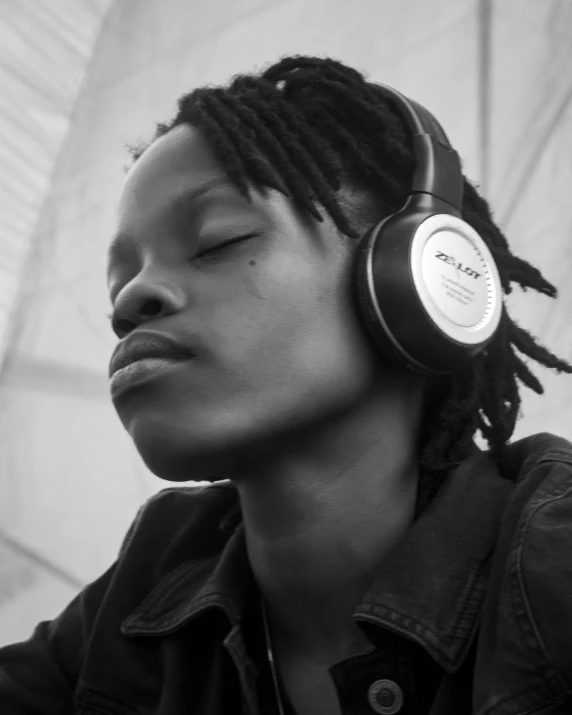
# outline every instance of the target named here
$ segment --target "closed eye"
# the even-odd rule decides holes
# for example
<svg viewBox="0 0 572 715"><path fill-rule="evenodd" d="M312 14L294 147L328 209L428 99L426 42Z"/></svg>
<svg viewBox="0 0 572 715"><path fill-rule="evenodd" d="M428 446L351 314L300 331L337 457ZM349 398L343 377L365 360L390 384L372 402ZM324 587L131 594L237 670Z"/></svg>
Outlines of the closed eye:
<svg viewBox="0 0 572 715"><path fill-rule="evenodd" d="M249 234L242 236L238 237L225 241L214 246L201 252L194 257L199 258L212 254L219 253L232 245L240 243L256 236L256 234Z"/></svg>

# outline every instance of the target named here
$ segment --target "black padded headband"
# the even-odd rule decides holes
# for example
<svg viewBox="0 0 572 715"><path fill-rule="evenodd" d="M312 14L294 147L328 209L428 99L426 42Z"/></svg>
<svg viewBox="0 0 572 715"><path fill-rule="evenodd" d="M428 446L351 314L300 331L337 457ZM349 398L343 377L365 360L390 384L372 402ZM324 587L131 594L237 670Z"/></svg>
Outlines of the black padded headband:
<svg viewBox="0 0 572 715"><path fill-rule="evenodd" d="M417 163L415 174L412 184L411 193L428 193L444 201L453 208L452 214L460 215L463 195L463 178L460 159L457 153L452 147L444 130L434 116L425 108L389 86L375 83L381 91L394 105L406 123L412 138L412 146Z"/></svg>

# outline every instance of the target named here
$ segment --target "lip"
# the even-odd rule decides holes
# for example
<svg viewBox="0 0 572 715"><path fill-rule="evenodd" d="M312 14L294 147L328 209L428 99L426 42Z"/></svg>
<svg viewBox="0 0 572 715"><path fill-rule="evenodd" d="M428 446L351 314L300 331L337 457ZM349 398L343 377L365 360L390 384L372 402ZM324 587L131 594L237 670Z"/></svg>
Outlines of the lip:
<svg viewBox="0 0 572 715"><path fill-rule="evenodd" d="M117 345L110 361L109 368L109 379L119 370L126 367L132 363L149 358L161 358L173 361L188 360L195 357L195 353L187 346L178 342L173 338L164 334L148 331L141 331L132 334Z"/></svg>
<svg viewBox="0 0 572 715"><path fill-rule="evenodd" d="M159 378L168 374L177 368L184 361L180 359L156 358L142 358L123 367L116 371L112 376L110 380L110 389L113 400L118 399L119 395L136 387L142 384Z"/></svg>

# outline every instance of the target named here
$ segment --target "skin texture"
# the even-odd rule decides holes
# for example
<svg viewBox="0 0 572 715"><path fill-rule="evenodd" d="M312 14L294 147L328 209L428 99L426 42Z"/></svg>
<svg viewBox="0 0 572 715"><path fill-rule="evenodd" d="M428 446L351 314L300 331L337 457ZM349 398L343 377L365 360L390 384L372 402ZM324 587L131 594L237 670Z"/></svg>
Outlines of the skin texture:
<svg viewBox="0 0 572 715"><path fill-rule="evenodd" d="M128 331L150 329L172 336L194 348L197 357L113 399L117 413L149 469L160 478L173 481L233 479L240 495L249 561L266 602L280 669L287 682L296 667L321 670L370 644L351 618L387 549L403 536L413 519L418 478L416 449L423 392L423 379L383 363L358 322L351 293L352 255L330 220L319 223L298 213L287 198L276 192L252 190L252 205L231 185L215 187L199 199L173 205L175 197L225 175L197 129L181 125L153 144L130 171L119 203L117 246L109 260L108 287L117 318L130 322ZM256 236L201 258L200 252L235 237L252 233Z"/></svg>

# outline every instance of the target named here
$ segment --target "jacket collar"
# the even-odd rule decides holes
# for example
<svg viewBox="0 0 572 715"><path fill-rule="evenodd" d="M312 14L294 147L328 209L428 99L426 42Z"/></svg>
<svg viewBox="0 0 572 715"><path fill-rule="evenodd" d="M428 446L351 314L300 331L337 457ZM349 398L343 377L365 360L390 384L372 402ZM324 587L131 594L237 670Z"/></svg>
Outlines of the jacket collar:
<svg viewBox="0 0 572 715"><path fill-rule="evenodd" d="M450 473L434 500L413 524L405 536L385 558L373 586L354 613L354 617L405 636L420 644L446 672L452 673L458 670L469 650L479 625L490 571L491 561L502 517L513 485L501 477L487 454L478 452Z"/></svg>
<svg viewBox="0 0 572 715"><path fill-rule="evenodd" d="M405 536L384 559L371 588L353 615L370 640L383 642L383 629L388 629L420 644L446 672L455 672L461 665L479 625L488 579L491 558L504 509L513 484L501 477L487 454L477 450L472 456L449 473L436 496L413 524ZM243 525L240 521L220 554L211 558L186 562L163 578L142 603L121 625L123 635L164 635L184 626L211 609L221 609L233 625L240 621L248 601L258 590L247 556ZM228 518L239 514L239 506L236 502Z"/></svg>

